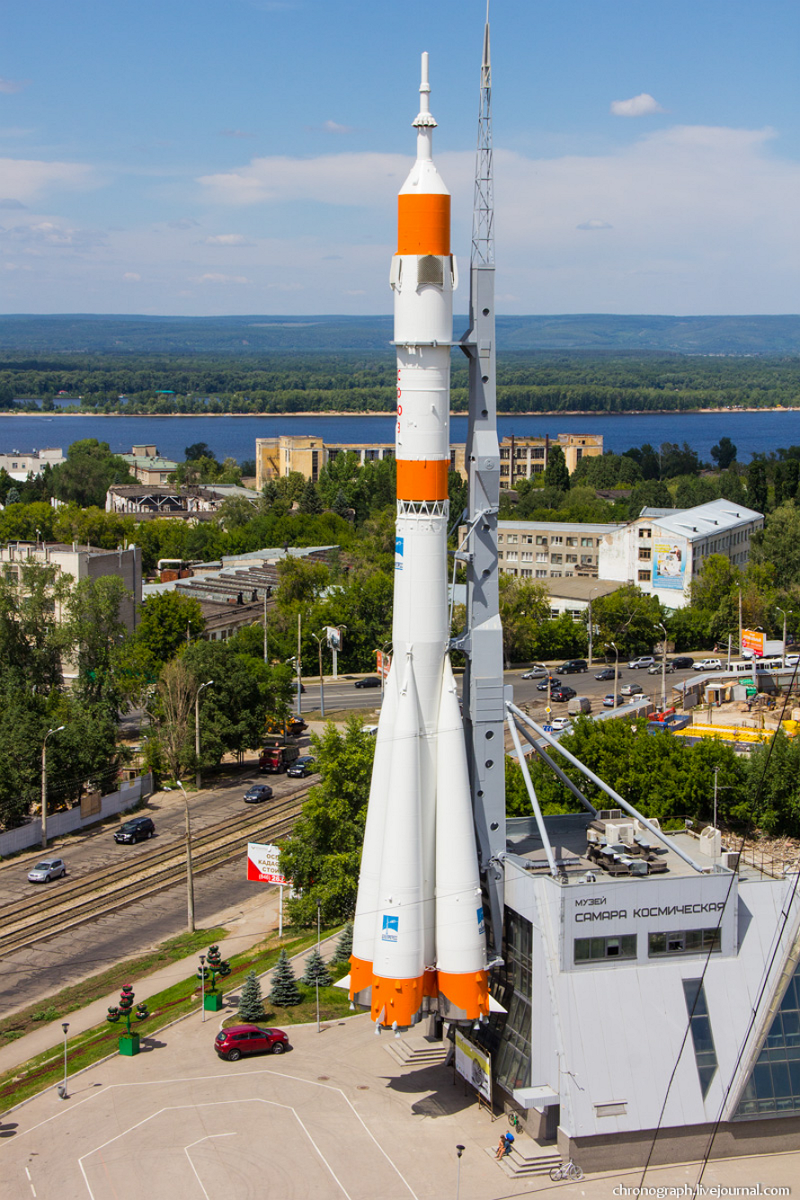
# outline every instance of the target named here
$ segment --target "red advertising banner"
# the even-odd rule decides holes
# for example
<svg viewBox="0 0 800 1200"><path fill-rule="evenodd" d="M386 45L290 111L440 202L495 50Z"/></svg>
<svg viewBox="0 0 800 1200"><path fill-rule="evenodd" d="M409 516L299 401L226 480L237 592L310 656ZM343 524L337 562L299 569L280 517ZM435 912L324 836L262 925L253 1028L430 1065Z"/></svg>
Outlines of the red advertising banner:
<svg viewBox="0 0 800 1200"><path fill-rule="evenodd" d="M279 869L280 848L278 846L253 843L248 843L247 850L247 880L263 882L284 886L288 882Z"/></svg>

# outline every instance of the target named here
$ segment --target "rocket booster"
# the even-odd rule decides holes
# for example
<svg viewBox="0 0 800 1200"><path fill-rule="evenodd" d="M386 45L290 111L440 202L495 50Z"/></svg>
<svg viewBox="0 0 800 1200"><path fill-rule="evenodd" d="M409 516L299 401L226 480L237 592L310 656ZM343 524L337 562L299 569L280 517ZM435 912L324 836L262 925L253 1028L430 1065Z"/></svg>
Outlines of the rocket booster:
<svg viewBox="0 0 800 1200"><path fill-rule="evenodd" d="M351 999L370 1007L377 1025L408 1026L429 1010L453 1020L473 1020L488 1011L485 935L463 726L449 655L447 567L450 377L453 290L457 285L456 265L450 249L450 195L432 159L432 134L436 123L429 110L428 55L423 53L416 160L398 196L398 248L391 265L390 283L394 293L394 330L397 353L397 500L392 669L387 680L377 739L360 874L351 965Z"/></svg>

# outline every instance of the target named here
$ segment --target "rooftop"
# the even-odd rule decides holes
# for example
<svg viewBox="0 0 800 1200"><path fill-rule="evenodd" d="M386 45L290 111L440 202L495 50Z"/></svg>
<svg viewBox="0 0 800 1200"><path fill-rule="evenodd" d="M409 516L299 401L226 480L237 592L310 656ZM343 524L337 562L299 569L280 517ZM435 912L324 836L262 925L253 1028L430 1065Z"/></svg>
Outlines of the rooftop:
<svg viewBox="0 0 800 1200"><path fill-rule="evenodd" d="M736 528L741 525L763 520L763 515L740 504L734 504L726 500L716 500L685 510L671 510L667 516L653 518L661 529L685 538L689 541L698 540Z"/></svg>
<svg viewBox="0 0 800 1200"><path fill-rule="evenodd" d="M606 534L624 527L624 523L588 523L548 521L543 522L520 519L507 521L498 521L498 530L501 532L505 530L516 531L523 529L530 532L546 532L555 531L559 533Z"/></svg>

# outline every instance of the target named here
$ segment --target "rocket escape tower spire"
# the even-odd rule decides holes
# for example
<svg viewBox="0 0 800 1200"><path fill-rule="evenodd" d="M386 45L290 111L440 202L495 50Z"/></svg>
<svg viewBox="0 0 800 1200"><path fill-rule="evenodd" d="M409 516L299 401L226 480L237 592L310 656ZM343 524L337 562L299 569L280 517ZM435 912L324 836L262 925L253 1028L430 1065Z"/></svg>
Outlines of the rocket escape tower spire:
<svg viewBox="0 0 800 1200"><path fill-rule="evenodd" d="M489 6L487 1L482 60L470 278L470 327L459 343L469 362L469 421L466 454L469 490L467 538L455 554L467 567L467 629L451 644L465 653L466 661L462 694L472 804L479 849L480 878L487 920L490 953L500 955L503 937L504 883L501 863L506 847L504 759L504 701L502 628L500 620L497 542L500 478L500 461L496 419L495 292L493 180Z"/></svg>

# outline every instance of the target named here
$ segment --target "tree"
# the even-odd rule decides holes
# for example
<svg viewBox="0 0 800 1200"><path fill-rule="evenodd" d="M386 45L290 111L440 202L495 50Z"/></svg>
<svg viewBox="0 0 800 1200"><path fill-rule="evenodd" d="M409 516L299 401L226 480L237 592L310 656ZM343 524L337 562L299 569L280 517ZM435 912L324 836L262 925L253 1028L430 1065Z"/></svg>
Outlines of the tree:
<svg viewBox="0 0 800 1200"><path fill-rule="evenodd" d="M301 1003L301 996L296 984L293 968L285 949L281 949L278 961L273 971L271 989L269 995L270 1003L278 1007L290 1007Z"/></svg>
<svg viewBox="0 0 800 1200"><path fill-rule="evenodd" d="M751 553L753 561L760 564L773 564L779 568L781 583L793 583L800 582L800 511L791 500L775 509L769 516L763 529L755 534L751 542Z"/></svg>
<svg viewBox="0 0 800 1200"><path fill-rule="evenodd" d="M182 645L199 637L206 626L199 601L173 591L153 595L147 598L140 611L139 623L136 633L136 641L146 649L156 663L166 663Z"/></svg>
<svg viewBox="0 0 800 1200"><path fill-rule="evenodd" d="M135 479L124 460L120 457L111 453L108 443L91 438L73 442L68 449L66 461L53 467L51 477L55 496L60 500L73 501L83 507L94 505L104 509L108 488L115 484L136 483Z"/></svg>
<svg viewBox="0 0 800 1200"><path fill-rule="evenodd" d="M247 975L240 994L238 1009L238 1016L243 1022L254 1023L262 1021L265 1017L263 1000L260 982L255 970L250 970Z"/></svg>
<svg viewBox="0 0 800 1200"><path fill-rule="evenodd" d="M748 504L751 509L763 514L767 511L768 488L767 483L766 465L762 460L756 459L749 464L747 472L747 486Z"/></svg>
<svg viewBox="0 0 800 1200"><path fill-rule="evenodd" d="M350 510L347 499L343 490L339 489L331 506L333 512L345 519L349 518Z"/></svg>
<svg viewBox="0 0 800 1200"><path fill-rule="evenodd" d="M288 901L289 918L297 925L310 926L317 924L317 899L322 902L322 921L329 926L353 917L375 744L374 738L362 730L360 718L352 717L342 732L331 723L326 724L323 735L313 735L311 740L322 782L313 788L290 837L282 848L281 871L293 880L298 895Z"/></svg>
<svg viewBox="0 0 800 1200"><path fill-rule="evenodd" d="M596 647L613 642L617 647L621 659L626 655L633 655L651 652L654 643L661 635L656 623L664 619L658 598L642 592L636 585L628 584L605 596L598 597L593 601L592 610L593 622L601 629L594 642Z"/></svg>
<svg viewBox="0 0 800 1200"><path fill-rule="evenodd" d="M523 579L502 573L499 581L500 597L500 612L503 629L503 652L506 663L526 661L534 657L534 649L540 624L551 616L549 594L544 583Z"/></svg>
<svg viewBox="0 0 800 1200"><path fill-rule="evenodd" d="M321 987L331 986L332 978L330 974L319 949L315 946L310 953L306 961L306 967L301 982L305 985L313 987L317 984Z"/></svg>
<svg viewBox="0 0 800 1200"><path fill-rule="evenodd" d="M196 461L205 458L211 460L216 461L216 456L213 450L204 442L198 442L189 446L184 449L184 456L186 461Z"/></svg>
<svg viewBox="0 0 800 1200"><path fill-rule="evenodd" d="M306 483L300 498L299 507L300 512L310 514L318 514L322 513L324 507L316 486L310 478Z"/></svg>
<svg viewBox="0 0 800 1200"><path fill-rule="evenodd" d="M712 447L710 453L712 458L717 464L721 471L727 470L736 459L737 455L737 448L728 436L722 436L718 444Z"/></svg>
<svg viewBox="0 0 800 1200"><path fill-rule="evenodd" d="M157 725L159 738L172 778L177 780L194 757L194 747L191 726L198 681L181 657L177 657L163 668L158 686L158 703L154 715Z"/></svg>
<svg viewBox="0 0 800 1200"><path fill-rule="evenodd" d="M348 963L352 954L353 944L353 921L348 921L345 925L337 941L336 947L333 956L330 961L332 965Z"/></svg>
<svg viewBox="0 0 800 1200"><path fill-rule="evenodd" d="M637 518L644 507L673 509L673 499L665 484L659 480L647 480L636 485L632 490L629 501L629 512L631 520Z"/></svg>
<svg viewBox="0 0 800 1200"><path fill-rule="evenodd" d="M66 619L60 628L67 654L75 661L78 669L78 693L89 704L103 702L116 712L119 702L119 693L114 675L115 658L128 633L121 616L121 606L131 598L119 576L111 575L94 580L88 578L77 582L72 589L66 604Z"/></svg>
<svg viewBox="0 0 800 1200"><path fill-rule="evenodd" d="M568 491L570 486L570 477L563 451L559 445L551 445L548 452L548 459L544 474L545 487L552 487L560 491Z"/></svg>

